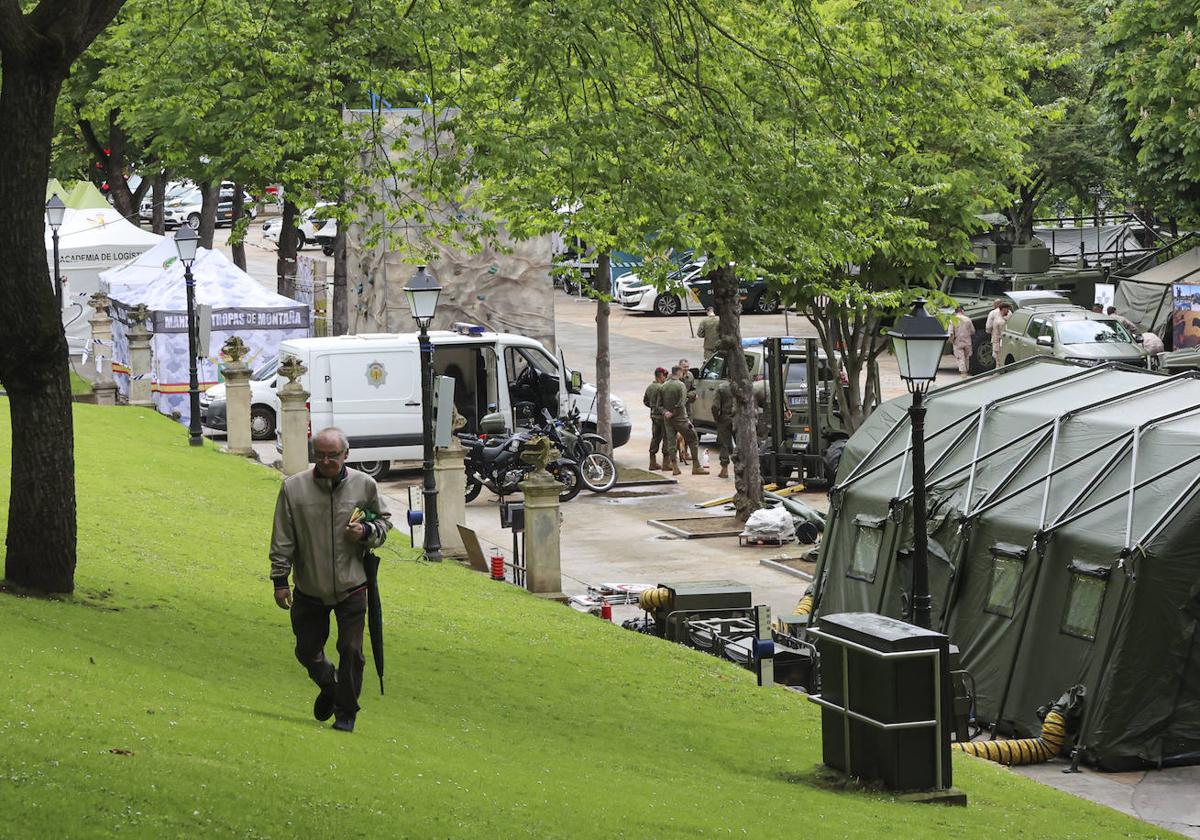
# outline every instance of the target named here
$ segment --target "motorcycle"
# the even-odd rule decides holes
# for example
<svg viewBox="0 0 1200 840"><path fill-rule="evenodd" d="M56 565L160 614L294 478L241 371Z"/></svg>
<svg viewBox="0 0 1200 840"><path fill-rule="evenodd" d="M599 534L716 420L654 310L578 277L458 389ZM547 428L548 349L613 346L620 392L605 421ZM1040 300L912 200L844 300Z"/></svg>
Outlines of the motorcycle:
<svg viewBox="0 0 1200 840"><path fill-rule="evenodd" d="M456 434L467 450L465 460L466 482L465 501L469 503L479 495L484 486L501 497L519 491L519 484L533 471L534 466L521 460L521 454L534 437L542 434L542 430L519 430L505 436L477 436L465 433ZM548 464L546 470L564 486L559 495L560 502L570 501L579 493L582 483L578 466L572 459L561 456Z"/></svg>
<svg viewBox="0 0 1200 840"><path fill-rule="evenodd" d="M565 417L556 421L543 409L545 423L543 432L557 445L561 452L577 464L580 477L585 487L596 494L610 491L617 481L617 469L614 460L603 451L607 448L607 442L602 436L592 433L583 433L580 428L580 415L578 409L573 407Z"/></svg>

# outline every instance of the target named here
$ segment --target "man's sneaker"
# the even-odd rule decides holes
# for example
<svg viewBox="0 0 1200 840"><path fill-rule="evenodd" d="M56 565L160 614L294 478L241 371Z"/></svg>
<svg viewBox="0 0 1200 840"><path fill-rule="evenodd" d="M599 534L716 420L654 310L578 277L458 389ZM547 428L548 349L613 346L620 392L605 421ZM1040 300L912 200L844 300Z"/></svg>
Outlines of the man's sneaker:
<svg viewBox="0 0 1200 840"><path fill-rule="evenodd" d="M346 732L353 732L355 723L355 715L338 715L332 725L333 729Z"/></svg>
<svg viewBox="0 0 1200 840"><path fill-rule="evenodd" d="M322 688L314 701L313 710L314 717L319 721L325 721L333 716L335 709L336 679L335 682Z"/></svg>

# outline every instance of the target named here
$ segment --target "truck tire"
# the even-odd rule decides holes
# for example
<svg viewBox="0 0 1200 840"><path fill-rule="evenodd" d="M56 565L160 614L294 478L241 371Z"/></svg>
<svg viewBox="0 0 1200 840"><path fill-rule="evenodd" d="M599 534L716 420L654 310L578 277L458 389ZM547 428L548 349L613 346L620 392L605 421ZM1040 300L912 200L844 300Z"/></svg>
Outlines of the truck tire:
<svg viewBox="0 0 1200 840"><path fill-rule="evenodd" d="M996 363L993 353L991 338L987 333L976 332L972 339L972 349L969 359L969 374L975 375L995 369Z"/></svg>
<svg viewBox="0 0 1200 840"><path fill-rule="evenodd" d="M839 465L848 441L844 438L840 438L831 442L823 454L823 458L830 484L835 481Z"/></svg>

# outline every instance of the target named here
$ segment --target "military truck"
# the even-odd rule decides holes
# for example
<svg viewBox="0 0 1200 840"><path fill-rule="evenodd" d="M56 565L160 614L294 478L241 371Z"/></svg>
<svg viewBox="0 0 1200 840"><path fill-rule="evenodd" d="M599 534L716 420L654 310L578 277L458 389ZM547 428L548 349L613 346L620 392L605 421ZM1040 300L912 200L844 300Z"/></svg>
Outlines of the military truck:
<svg viewBox="0 0 1200 840"><path fill-rule="evenodd" d="M844 421L838 402L838 379L845 376L836 358L831 365L825 351L818 349L816 339L781 338L743 338L743 352L753 385L756 403L765 416L767 435L760 443L764 480L783 484L794 472L810 483L829 482L835 475L842 451L852 431ZM717 390L727 379L725 354L718 352L697 371L695 384L696 398L689 412L699 434L716 432L712 409Z"/></svg>

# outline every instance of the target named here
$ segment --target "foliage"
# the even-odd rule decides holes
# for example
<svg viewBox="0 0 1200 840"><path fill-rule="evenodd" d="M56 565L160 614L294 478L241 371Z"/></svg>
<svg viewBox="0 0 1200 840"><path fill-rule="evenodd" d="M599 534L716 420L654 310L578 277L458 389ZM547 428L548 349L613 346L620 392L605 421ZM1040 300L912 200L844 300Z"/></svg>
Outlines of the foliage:
<svg viewBox="0 0 1200 840"><path fill-rule="evenodd" d="M77 595L65 600L41 600L2 594L0 676L11 689L0 698L0 804L13 831L27 836L172 835L425 837L612 836L692 837L713 831L778 836L781 814L823 836L876 838L903 824L909 837L1043 837L1160 837L1163 831L970 757L955 755L955 782L971 799L969 809L914 806L881 793L828 786L820 770L819 710L795 692L757 689L751 674L727 662L633 633L529 596L451 563L425 565L404 549L385 551L381 580L389 656L387 695L377 695L370 665L356 732L346 736L312 720L309 710L315 690L294 658L287 616L272 604L265 552L279 476L240 458L188 446L182 427L148 410L76 406L81 545ZM7 420L0 422L0 469L8 466Z"/></svg>
<svg viewBox="0 0 1200 840"><path fill-rule="evenodd" d="M1200 75L1200 45L1194 33L1200 28L1196 6L1176 0L1122 0L1106 8L1106 18L1099 34L1108 60L1105 70L1103 93L1123 152L1134 166L1140 192L1160 210L1194 220L1200 207L1200 93L1196 82Z"/></svg>

